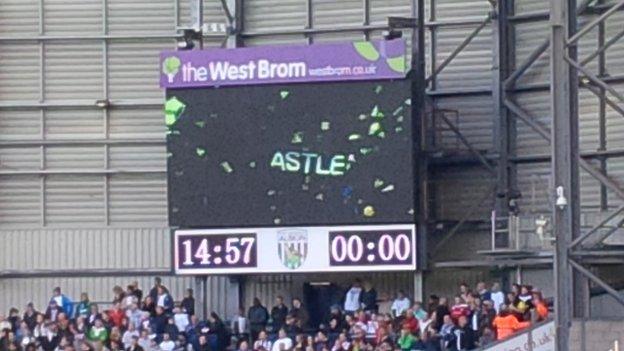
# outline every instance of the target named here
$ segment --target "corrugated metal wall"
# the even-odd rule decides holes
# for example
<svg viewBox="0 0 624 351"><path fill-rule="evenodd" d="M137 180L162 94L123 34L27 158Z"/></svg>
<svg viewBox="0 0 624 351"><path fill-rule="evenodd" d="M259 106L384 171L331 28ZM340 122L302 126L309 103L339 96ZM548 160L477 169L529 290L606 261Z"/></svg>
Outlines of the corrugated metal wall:
<svg viewBox="0 0 624 351"><path fill-rule="evenodd" d="M0 268L0 279L0 312L11 306L21 307L30 299L42 308L47 301L52 287L59 285L74 299L83 291L89 292L95 301L110 301L112 286L136 280L146 289L151 283L151 275L161 275L177 300L182 298L183 289L195 286L192 278L167 276L171 269L171 245L167 217L165 134L162 112L163 91L158 86L158 54L161 50L173 48L177 24L189 22L189 1L165 0L2 0L0 4L0 237L1 241ZM224 314L234 303L228 301L230 284L226 278L210 278L206 287L208 291L208 309ZM204 20L224 22L220 4L206 0ZM96 105L97 100L109 101L110 106L103 108ZM218 45L217 41L206 40L206 45Z"/></svg>

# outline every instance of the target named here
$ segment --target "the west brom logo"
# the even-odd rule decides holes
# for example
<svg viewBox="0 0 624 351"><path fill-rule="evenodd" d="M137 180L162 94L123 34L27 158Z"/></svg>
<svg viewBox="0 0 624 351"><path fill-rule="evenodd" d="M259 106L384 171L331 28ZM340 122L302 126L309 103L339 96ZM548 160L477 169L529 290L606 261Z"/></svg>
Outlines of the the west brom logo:
<svg viewBox="0 0 624 351"><path fill-rule="evenodd" d="M307 231L302 229L286 229L278 231L278 239L277 252L281 262L286 267L293 270L299 268L304 263L309 251Z"/></svg>

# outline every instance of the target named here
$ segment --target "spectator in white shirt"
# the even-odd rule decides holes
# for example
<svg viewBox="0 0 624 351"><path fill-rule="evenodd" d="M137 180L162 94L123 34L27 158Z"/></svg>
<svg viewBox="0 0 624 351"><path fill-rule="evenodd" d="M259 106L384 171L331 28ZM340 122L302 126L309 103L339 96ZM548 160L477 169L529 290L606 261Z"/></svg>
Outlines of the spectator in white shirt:
<svg viewBox="0 0 624 351"><path fill-rule="evenodd" d="M491 289L490 298L493 302L494 308L495 309L497 314L498 314L500 310L500 306L504 303L505 298L505 294L501 291L500 284L498 283L493 283Z"/></svg>
<svg viewBox="0 0 624 351"><path fill-rule="evenodd" d="M410 308L411 304L411 300L407 298L404 292L405 291L400 290L397 295L397 297L393 302L392 306L391 307L392 314L395 318L403 314L403 312Z"/></svg>
<svg viewBox="0 0 624 351"><path fill-rule="evenodd" d="M284 329L280 329L278 335L279 338L273 343L271 351L287 351L291 350L293 345L293 341L288 337L285 330Z"/></svg>
<svg viewBox="0 0 624 351"><path fill-rule="evenodd" d="M171 351L175 348L175 344L174 341L171 340L169 334L165 333L163 335L163 339L159 346L160 350L165 351Z"/></svg>
<svg viewBox="0 0 624 351"><path fill-rule="evenodd" d="M361 285L359 281L360 280L356 280L351 287L347 292L345 296L344 306L344 310L348 313L352 313L356 311L361 308L360 301L360 295L362 291Z"/></svg>

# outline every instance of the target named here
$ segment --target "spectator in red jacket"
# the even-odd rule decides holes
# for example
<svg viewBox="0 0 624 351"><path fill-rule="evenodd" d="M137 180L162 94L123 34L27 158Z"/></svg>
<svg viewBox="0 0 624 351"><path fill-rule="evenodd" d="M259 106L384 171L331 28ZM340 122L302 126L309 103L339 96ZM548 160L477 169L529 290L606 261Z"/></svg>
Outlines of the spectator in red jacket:
<svg viewBox="0 0 624 351"><path fill-rule="evenodd" d="M114 304L112 309L108 312L111 322L113 326L122 327L122 322L125 317L125 311L121 309L120 304L121 303L117 303L115 304Z"/></svg>
<svg viewBox="0 0 624 351"><path fill-rule="evenodd" d="M402 323L402 328L405 329L409 329L410 333L416 334L419 330L419 325L418 321L415 317L414 314L414 310L410 308L405 311L405 317Z"/></svg>
<svg viewBox="0 0 624 351"><path fill-rule="evenodd" d="M468 317L470 314L470 308L468 304L459 296L455 296L454 304L451 308L451 314L450 312L451 317L456 324L458 323L459 317L464 316Z"/></svg>

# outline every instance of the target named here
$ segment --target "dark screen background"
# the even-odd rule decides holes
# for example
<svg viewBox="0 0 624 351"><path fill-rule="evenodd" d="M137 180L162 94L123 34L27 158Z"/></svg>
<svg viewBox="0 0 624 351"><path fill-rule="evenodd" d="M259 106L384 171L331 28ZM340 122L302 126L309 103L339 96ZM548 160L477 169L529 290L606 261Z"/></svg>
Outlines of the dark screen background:
<svg viewBox="0 0 624 351"><path fill-rule="evenodd" d="M209 227L356 224L369 223L413 223L413 192L412 127L409 80L392 81L273 85L218 88L167 90L167 98L176 97L187 106L167 136L168 162L169 221L171 225L182 227ZM269 166L275 151L291 151L319 153L328 158L335 154L352 155L351 167L344 176L331 176L286 172ZM369 127L375 121L380 121L385 137L369 136ZM373 118L375 105L384 118ZM360 134L361 140L348 140L355 134ZM323 160L325 169L330 160Z"/></svg>

